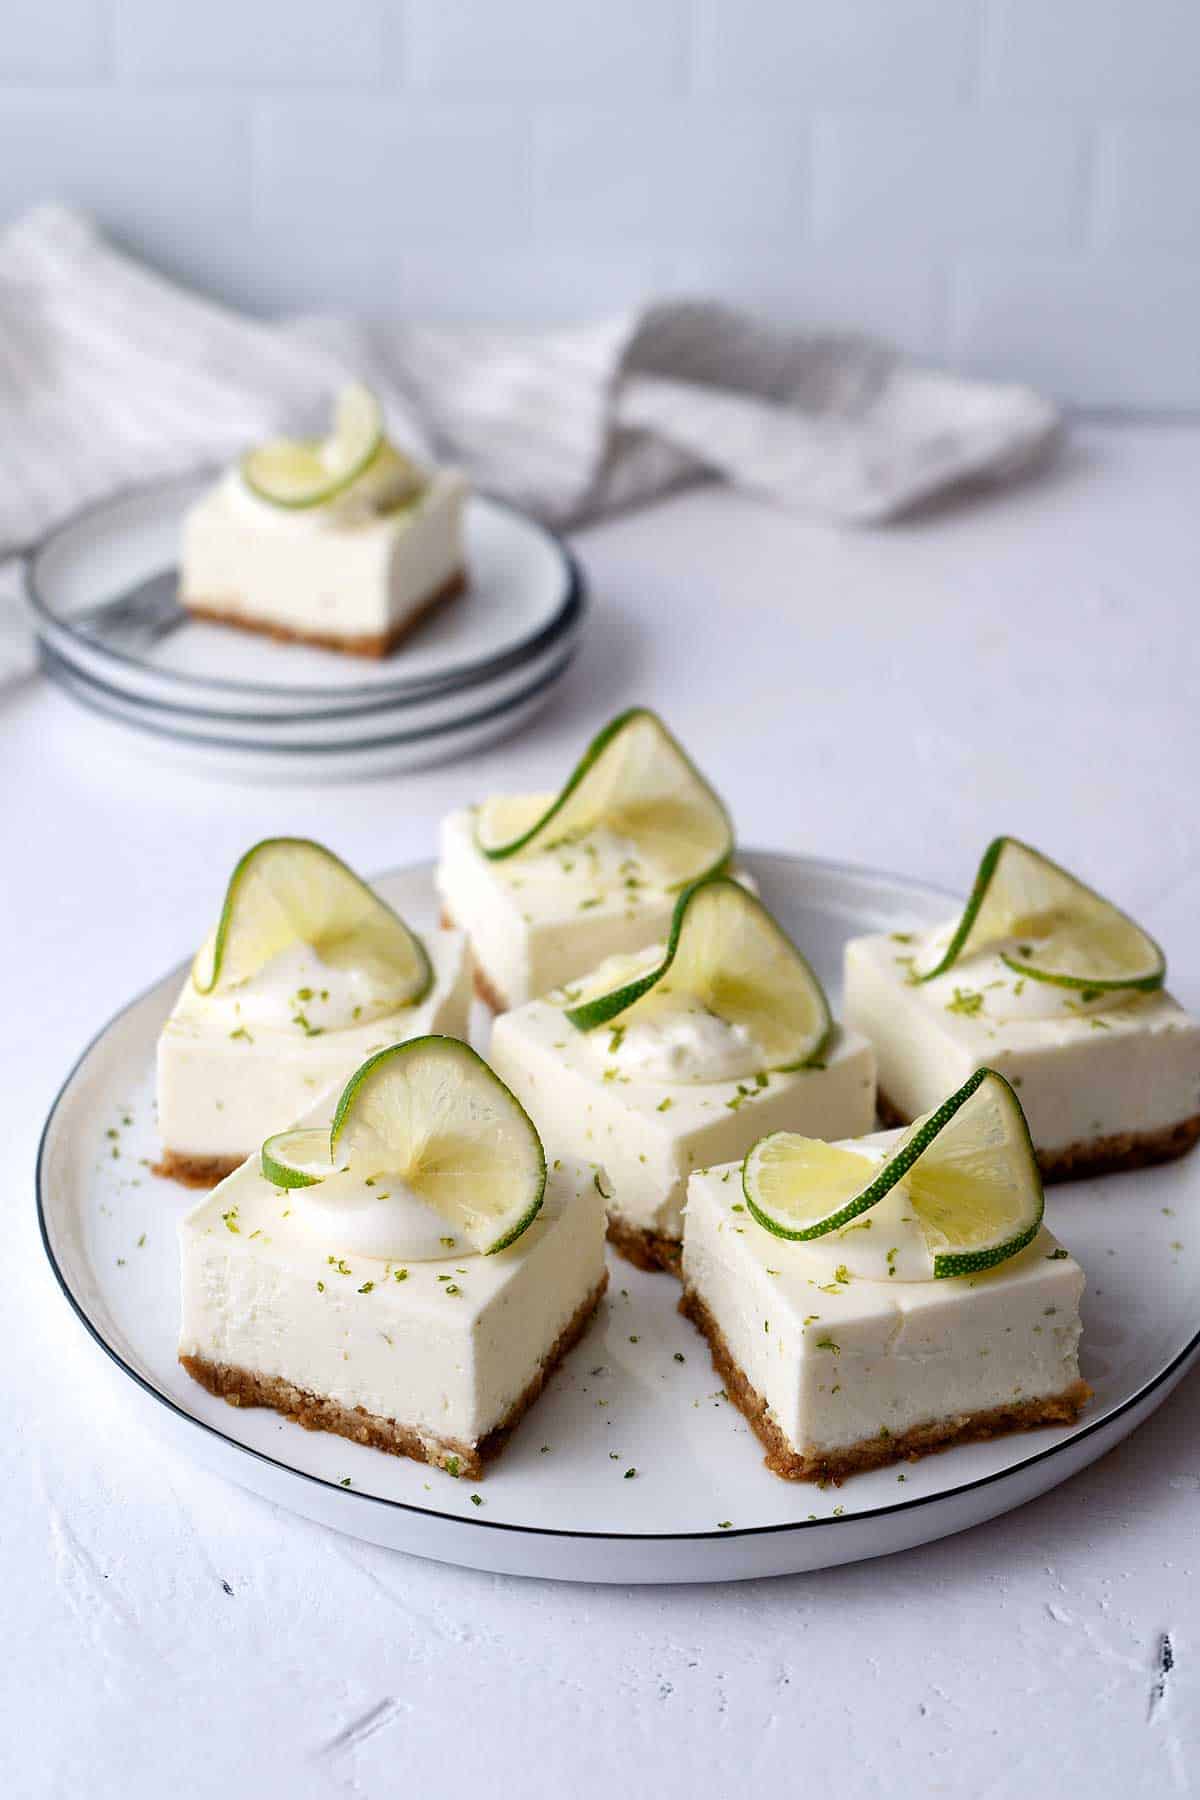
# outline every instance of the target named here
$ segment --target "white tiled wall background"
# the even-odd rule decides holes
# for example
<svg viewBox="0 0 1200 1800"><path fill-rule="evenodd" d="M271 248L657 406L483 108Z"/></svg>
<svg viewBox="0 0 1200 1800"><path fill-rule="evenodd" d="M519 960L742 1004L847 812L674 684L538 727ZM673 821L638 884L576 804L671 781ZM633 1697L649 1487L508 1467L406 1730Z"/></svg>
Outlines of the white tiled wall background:
<svg viewBox="0 0 1200 1800"><path fill-rule="evenodd" d="M1034 381L1081 406L1200 410L1200 0L190 0L0 0L0 219L51 196L92 208L119 237L212 292L259 309L331 307L443 317L553 319L599 313L655 292L713 292L795 320L866 327L943 361Z"/></svg>

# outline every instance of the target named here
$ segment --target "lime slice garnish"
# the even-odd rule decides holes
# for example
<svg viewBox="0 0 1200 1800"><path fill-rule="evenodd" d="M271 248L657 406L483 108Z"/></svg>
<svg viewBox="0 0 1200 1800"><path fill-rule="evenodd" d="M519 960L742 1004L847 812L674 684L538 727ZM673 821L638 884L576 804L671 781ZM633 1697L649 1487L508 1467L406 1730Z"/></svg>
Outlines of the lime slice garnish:
<svg viewBox="0 0 1200 1800"><path fill-rule="evenodd" d="M485 855L495 860L581 838L603 826L631 842L640 860L663 886L679 886L720 869L733 851L733 827L721 801L656 714L644 708L632 708L611 721L592 742L559 794L547 804L541 797L503 797L488 801L479 809L475 839Z"/></svg>
<svg viewBox="0 0 1200 1800"><path fill-rule="evenodd" d="M333 853L313 841L296 838L265 839L243 855L230 878L216 931L194 959L193 983L201 994L232 987L253 975L276 955L297 942L309 943L330 967L360 973L373 999L388 1010L417 1003L427 995L434 977L424 946L397 915Z"/></svg>
<svg viewBox="0 0 1200 1800"><path fill-rule="evenodd" d="M665 954L621 982L583 988L581 997L565 1012L569 1022L586 1032L620 1015L635 1017L638 1004L650 993L685 995L727 1023L743 1026L762 1056L763 1069L797 1068L819 1057L833 1027L827 998L806 960L758 899L730 877L716 876L690 886L677 900Z"/></svg>
<svg viewBox="0 0 1200 1800"><path fill-rule="evenodd" d="M960 957L993 944L1008 945L999 952L1005 964L1020 975L1070 988L1153 990L1162 986L1167 966L1161 948L1130 918L1068 872L1019 839L1002 837L993 840L983 858L969 898L945 954L935 967L921 974L924 981L946 972Z"/></svg>
<svg viewBox="0 0 1200 1800"><path fill-rule="evenodd" d="M401 1180L483 1254L492 1254L512 1244L531 1224L542 1204L546 1180L546 1158L536 1128L513 1094L470 1047L455 1039L429 1035L382 1050L367 1060L351 1077L338 1103L329 1137L329 1158L348 1157L363 1176L391 1175Z"/></svg>
<svg viewBox="0 0 1200 1800"><path fill-rule="evenodd" d="M258 497L280 507L298 509L319 505L335 497L364 473L384 445L384 422L382 409L376 396L360 382L346 386L338 398L331 433L321 440L277 440L250 451L241 460L241 472L246 484Z"/></svg>
<svg viewBox="0 0 1200 1800"><path fill-rule="evenodd" d="M266 1140L261 1149L261 1166L264 1177L275 1186L289 1188L312 1186L340 1171L345 1165L335 1165L330 1154L330 1135L328 1129L305 1127L276 1134Z"/></svg>
<svg viewBox="0 0 1200 1800"><path fill-rule="evenodd" d="M851 1150L778 1131L753 1147L743 1164L743 1188L749 1209L758 1222L777 1236L804 1242L842 1228L874 1206L900 1182L932 1256L934 1278L968 1274L1002 1262L1023 1249L1037 1233L1044 1213L1042 1183L1026 1121L1016 1094L1002 1075L981 1068L937 1109L914 1122L896 1151L879 1166Z"/></svg>
<svg viewBox="0 0 1200 1800"><path fill-rule="evenodd" d="M826 1142L781 1130L768 1135L754 1145L743 1162L742 1183L747 1203L758 1222L777 1235L798 1241L811 1240L841 1227L882 1198L886 1188L874 1192L878 1164L870 1158Z"/></svg>

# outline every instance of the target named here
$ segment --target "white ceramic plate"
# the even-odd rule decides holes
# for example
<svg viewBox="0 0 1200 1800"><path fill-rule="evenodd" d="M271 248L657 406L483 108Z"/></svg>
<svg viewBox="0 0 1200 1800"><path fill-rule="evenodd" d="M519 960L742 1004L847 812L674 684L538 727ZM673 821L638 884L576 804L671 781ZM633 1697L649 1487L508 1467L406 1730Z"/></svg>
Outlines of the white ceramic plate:
<svg viewBox="0 0 1200 1800"><path fill-rule="evenodd" d="M431 616L389 658L375 661L272 640L212 623L189 620L155 641L146 641L138 623L146 609L154 616L162 602L171 607L183 514L213 479L209 473L136 490L81 511L58 527L29 558L25 570L27 592L38 635L70 668L135 700L257 719L271 714L306 718L380 701L420 700L499 674L541 653L577 623L583 609L583 585L577 566L561 540L505 503L473 495L465 511L469 590ZM132 615L111 608L131 593L145 596L132 604Z"/></svg>
<svg viewBox="0 0 1200 1800"><path fill-rule="evenodd" d="M107 725L117 728L127 750L140 738L154 743L156 756L181 767L220 778L273 782L350 781L415 769L469 755L524 726L549 700L573 659L578 639L573 635L525 668L453 699L436 723L413 726L406 709L373 708L368 715L291 728L280 721L257 729L250 720L217 724L127 698L64 662L44 643L41 648L42 667L54 682Z"/></svg>
<svg viewBox="0 0 1200 1800"><path fill-rule="evenodd" d="M154 1041L184 972L182 965L114 1018L72 1069L47 1121L39 1159L38 1197L45 1247L65 1295L87 1330L178 1447L258 1493L352 1535L427 1557L500 1572L614 1583L733 1579L804 1570L885 1554L951 1533L1012 1508L1066 1479L1120 1440L1161 1403L1196 1355L1200 1339L1200 1242L1179 1224L1200 1200L1200 1156L1154 1170L1050 1189L1047 1218L1088 1272L1083 1363L1096 1394L1078 1426L1012 1436L854 1478L837 1490L786 1483L767 1473L747 1424L722 1397L703 1342L675 1310L678 1289L669 1277L639 1273L614 1257L611 1290L596 1321L477 1490L420 1465L304 1430L267 1411L234 1411L193 1384L176 1362L177 1286L176 1222L193 1196L150 1175L141 1159L156 1155L151 1106ZM931 923L953 906L946 896L896 878L782 855L749 855L767 898L836 994L842 942L850 933ZM405 914L419 922L432 919L431 870L426 866L387 876L378 886Z"/></svg>

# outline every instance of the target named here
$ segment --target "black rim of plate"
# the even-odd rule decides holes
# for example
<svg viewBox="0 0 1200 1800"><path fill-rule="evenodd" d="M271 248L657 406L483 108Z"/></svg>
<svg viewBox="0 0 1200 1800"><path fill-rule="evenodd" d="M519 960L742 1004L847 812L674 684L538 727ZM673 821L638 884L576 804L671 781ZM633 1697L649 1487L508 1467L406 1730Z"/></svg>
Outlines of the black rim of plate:
<svg viewBox="0 0 1200 1800"><path fill-rule="evenodd" d="M140 704L120 695L110 700L111 691L65 662L43 642L38 649L42 666L51 679L74 700L109 723L161 739L211 751L218 756L228 753L261 755L266 758L303 756L331 758L430 743L496 722L543 695L565 674L579 647L574 642L550 668L512 696L463 716L425 727L378 736L335 742L266 744L252 739L210 736L138 717L128 709Z"/></svg>
<svg viewBox="0 0 1200 1800"><path fill-rule="evenodd" d="M724 1542L771 1537L799 1531L827 1530L914 1511L1009 1481L1095 1435L1138 1405L1181 1370L1200 1348L1200 1328L1166 1366L1141 1388L1098 1418L1071 1431L1070 1436L1005 1468L936 1493L896 1502L864 1512L762 1525L691 1532L612 1532L523 1525L468 1516L347 1488L238 1441L180 1405L129 1364L103 1335L79 1302L55 1256L47 1221L44 1165L48 1138L61 1105L79 1070L109 1031L154 990L186 969L186 962L143 989L108 1019L82 1049L55 1095L40 1135L35 1171L36 1204L42 1246L60 1290L85 1331L106 1356L145 1393L180 1420L270 1468L361 1502L475 1530L563 1540L615 1542L626 1544ZM882 882L907 890L924 901L936 897L956 898L933 886L866 867L791 856L786 853L745 850L749 863L784 860L813 874ZM420 863L372 878L377 880L432 867Z"/></svg>
<svg viewBox="0 0 1200 1800"><path fill-rule="evenodd" d="M72 631L69 621L54 613L38 586L37 562L65 533L122 504L153 498L215 478L217 471L208 469L152 483L129 486L76 510L51 530L23 559L23 585L39 634L53 643L56 638L106 658L116 665L179 687L251 699L316 701L328 698L331 689L308 685L287 688L210 676L188 675L150 665L111 646ZM509 501L481 492L471 496L510 516L536 534L552 549L562 567L563 595L554 615L533 633L489 657L471 659L433 676L347 686L336 691L337 698L388 701L434 698L467 682L500 673L542 650L581 615L586 603L586 586L579 563L562 538Z"/></svg>
<svg viewBox="0 0 1200 1800"><path fill-rule="evenodd" d="M568 613L533 651L510 654L463 680L421 693L397 694L343 706L285 712L272 710L261 714L186 703L138 694L114 685L65 653L60 641L51 642L48 635L36 637L41 658L74 681L104 693L117 703L169 719L200 719L237 726L252 723L289 725L306 724L321 725L347 719L365 719L381 713L397 714L420 707L441 704L469 694L539 660L564 640L577 640L577 627L585 607L581 590Z"/></svg>

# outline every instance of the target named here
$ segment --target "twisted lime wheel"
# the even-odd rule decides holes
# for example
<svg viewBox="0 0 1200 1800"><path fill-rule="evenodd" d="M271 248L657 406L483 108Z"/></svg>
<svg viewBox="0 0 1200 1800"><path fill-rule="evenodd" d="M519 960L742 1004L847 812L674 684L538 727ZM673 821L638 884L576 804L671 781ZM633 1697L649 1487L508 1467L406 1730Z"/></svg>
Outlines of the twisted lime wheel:
<svg viewBox="0 0 1200 1800"><path fill-rule="evenodd" d="M633 958L614 984L610 963L608 977L592 985L573 983L572 993L581 993L565 1014L573 1025L586 1031L619 1017L635 1018L639 1004L650 994L680 993L687 996L730 1024L743 1026L761 1052L764 1069L797 1068L818 1059L832 1032L832 1018L824 991L804 957L757 898L729 877L716 876L690 886L677 901L665 953L648 960Z"/></svg>
<svg viewBox="0 0 1200 1800"><path fill-rule="evenodd" d="M383 412L377 397L361 383L348 385L339 396L331 431L323 440L280 439L254 449L241 458L241 474L248 488L261 499L284 509L306 509L328 502L351 485L368 469L385 444Z"/></svg>
<svg viewBox="0 0 1200 1800"><path fill-rule="evenodd" d="M503 861L520 853L578 839L603 826L631 842L644 866L662 886L677 887L720 869L733 852L733 830L724 805L656 714L641 707L620 714L595 737L561 791L548 802L539 796L500 797L486 802L478 811L475 840L487 858Z"/></svg>
<svg viewBox="0 0 1200 1800"><path fill-rule="evenodd" d="M198 953L193 966L193 983L201 994L232 987L254 975L275 956L297 942L309 943L330 967L359 970L377 1002L389 1010L417 1003L427 995L434 979L431 964L419 937L331 851L308 839L275 838L261 841L242 856L230 878L216 930Z"/></svg>
<svg viewBox="0 0 1200 1800"><path fill-rule="evenodd" d="M758 1223L779 1237L806 1242L843 1228L872 1208L901 1182L932 1256L934 1278L969 1274L1008 1260L1026 1246L1040 1229L1044 1207L1042 1184L1026 1120L1014 1090L997 1072L981 1068L937 1109L914 1122L895 1151L880 1165L849 1149L777 1131L755 1145L743 1164L743 1187L748 1207Z"/></svg>
<svg viewBox="0 0 1200 1800"><path fill-rule="evenodd" d="M1016 838L998 837L986 850L966 905L946 951L934 967L920 972L921 980L933 979L973 952L995 944L1005 964L1021 976L1074 989L1119 990L1152 990L1162 986L1167 965L1161 948L1135 921L1058 865Z"/></svg>

